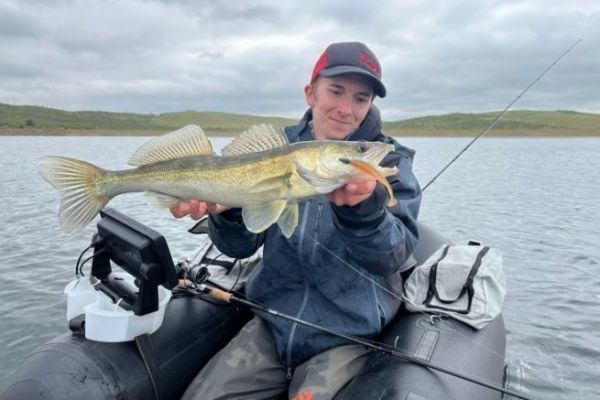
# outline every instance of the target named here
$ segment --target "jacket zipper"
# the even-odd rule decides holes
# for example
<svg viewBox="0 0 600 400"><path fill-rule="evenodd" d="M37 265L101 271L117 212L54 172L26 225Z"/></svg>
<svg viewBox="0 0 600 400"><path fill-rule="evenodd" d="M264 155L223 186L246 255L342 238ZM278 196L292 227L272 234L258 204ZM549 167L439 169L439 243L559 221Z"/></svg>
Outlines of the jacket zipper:
<svg viewBox="0 0 600 400"><path fill-rule="evenodd" d="M302 259L302 249L304 242L305 236L305 232L308 216L310 212L311 201L310 200L306 201L305 206L303 211L302 222L299 229L298 234L298 255L299 259Z"/></svg>
<svg viewBox="0 0 600 400"><path fill-rule="evenodd" d="M383 326L382 319L386 320L385 319L385 315L384 308L377 294L377 290L374 282L371 282L371 286L373 293L374 298L376 315L378 316L379 329L378 329L380 332Z"/></svg>
<svg viewBox="0 0 600 400"><path fill-rule="evenodd" d="M314 266L316 262L316 256L318 244L318 243L320 220L322 216L323 204L319 203L317 207L316 219L312 246L311 261L311 262Z"/></svg>
<svg viewBox="0 0 600 400"><path fill-rule="evenodd" d="M297 327L298 327L298 323L294 322L291 329L290 334L288 338L288 342L286 351L287 377L289 381L292 376L292 345ZM295 317L300 318L305 308L308 301L309 293L308 286L305 282L303 300L299 310Z"/></svg>
<svg viewBox="0 0 600 400"><path fill-rule="evenodd" d="M292 345L298 323L293 323L288 338L286 353L286 368L287 372L286 376L288 380L291 380L293 372L292 361ZM302 248L304 243L306 226L311 206L311 201L307 200L303 212L302 221L298 233L299 238L298 241L298 258L302 260ZM308 287L305 278L304 280L304 290L303 299L296 315L298 319L303 312L308 300Z"/></svg>

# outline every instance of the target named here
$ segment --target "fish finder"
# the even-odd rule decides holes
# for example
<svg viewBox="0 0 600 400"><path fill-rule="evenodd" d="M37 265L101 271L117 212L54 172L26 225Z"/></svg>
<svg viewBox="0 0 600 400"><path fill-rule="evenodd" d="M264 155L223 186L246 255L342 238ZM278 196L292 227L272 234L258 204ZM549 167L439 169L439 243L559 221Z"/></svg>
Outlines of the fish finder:
<svg viewBox="0 0 600 400"><path fill-rule="evenodd" d="M162 285L169 290L177 285L176 272L170 252L164 237L159 233L110 207L100 212L102 218L97 225L98 232L94 235L94 256L91 272L94 287L104 293L123 309L133 311L135 315L142 316L158 310L159 304L158 286ZM119 266L135 278L135 285L130 284L112 272L111 262Z"/></svg>

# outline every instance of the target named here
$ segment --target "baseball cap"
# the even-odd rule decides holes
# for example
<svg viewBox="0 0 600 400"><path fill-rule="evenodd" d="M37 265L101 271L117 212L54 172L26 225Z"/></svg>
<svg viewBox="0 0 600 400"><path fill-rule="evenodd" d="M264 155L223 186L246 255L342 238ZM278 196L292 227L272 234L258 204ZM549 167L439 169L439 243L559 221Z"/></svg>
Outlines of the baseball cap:
<svg viewBox="0 0 600 400"><path fill-rule="evenodd" d="M382 73L380 63L374 54L365 44L358 42L340 42L331 44L326 48L317 61L313 69L311 80L311 84L318 77L330 77L350 73L355 73L364 75L370 77L373 83L374 93L382 98L386 96L386 89L381 80Z"/></svg>

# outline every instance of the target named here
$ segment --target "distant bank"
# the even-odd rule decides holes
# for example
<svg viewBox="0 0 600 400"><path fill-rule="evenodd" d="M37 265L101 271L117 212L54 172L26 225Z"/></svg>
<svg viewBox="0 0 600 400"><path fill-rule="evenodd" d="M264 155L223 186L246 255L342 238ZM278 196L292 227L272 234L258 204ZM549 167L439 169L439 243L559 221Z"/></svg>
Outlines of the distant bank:
<svg viewBox="0 0 600 400"><path fill-rule="evenodd" d="M159 114L141 114L94 111L67 111L44 107L32 106L19 106L0 103L0 135L38 136L43 135L66 136L146 136L163 134L188 124L199 124L209 136L235 136L255 124L270 123L277 127L292 125L297 120L277 117L269 117L213 112L188 111ZM543 111L515 110L507 113L503 118L487 135L492 136L600 136L600 114L583 113L572 111ZM489 125L500 112L489 112L472 114L460 113L422 117L384 123L384 130L388 135L397 136L473 136Z"/></svg>

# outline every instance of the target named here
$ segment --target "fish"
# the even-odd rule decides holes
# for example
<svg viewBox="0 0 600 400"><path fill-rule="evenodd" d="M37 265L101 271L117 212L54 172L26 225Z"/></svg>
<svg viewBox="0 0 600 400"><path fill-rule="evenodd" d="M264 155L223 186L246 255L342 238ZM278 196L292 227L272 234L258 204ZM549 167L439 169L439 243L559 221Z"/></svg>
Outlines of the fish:
<svg viewBox="0 0 600 400"><path fill-rule="evenodd" d="M232 140L219 155L214 153L211 142L198 125L189 125L151 140L135 151L127 163L134 168L122 170L106 170L85 161L59 156L44 156L39 163L39 171L43 178L55 188L61 196L59 218L62 229L67 233L77 233L90 223L113 197L126 193L143 192L150 196L151 203L159 207L166 208L190 199L198 199L231 207L240 207L246 228L255 233L260 233L276 223L287 238L292 236L298 224L298 202L334 191L351 179L363 179L367 176L374 176L381 182L386 181L385 177L397 174L397 168L378 166L384 157L395 148L392 144L379 142L323 140L289 143L284 131L263 123L252 127Z"/></svg>

